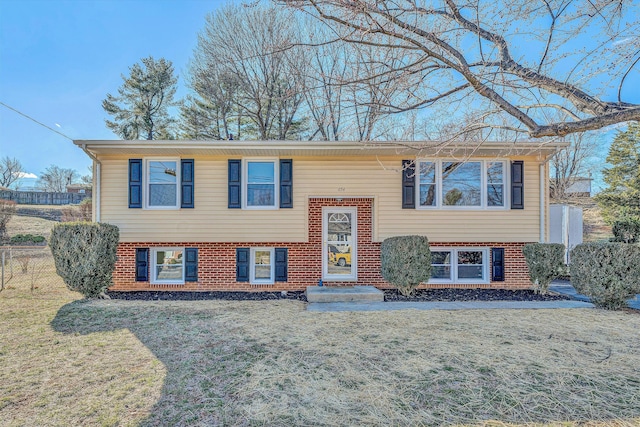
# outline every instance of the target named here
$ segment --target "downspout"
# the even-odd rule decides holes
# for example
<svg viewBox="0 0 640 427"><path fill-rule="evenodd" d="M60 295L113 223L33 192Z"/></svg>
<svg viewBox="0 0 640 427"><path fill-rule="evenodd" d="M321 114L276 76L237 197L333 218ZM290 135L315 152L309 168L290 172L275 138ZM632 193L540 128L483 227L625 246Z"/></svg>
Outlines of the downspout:
<svg viewBox="0 0 640 427"><path fill-rule="evenodd" d="M101 163L96 156L92 153L86 148L86 144L82 144L81 148L93 161L95 166L94 171L93 187L94 191L92 198L95 204L95 222L100 222L101 216L101 185L100 187L101 179Z"/></svg>
<svg viewBox="0 0 640 427"><path fill-rule="evenodd" d="M545 184L546 164L548 160L540 164L539 181L540 181L539 185L540 191L539 190L540 198L540 227L539 234L540 232L539 241L541 243L546 243L546 192L547 190Z"/></svg>

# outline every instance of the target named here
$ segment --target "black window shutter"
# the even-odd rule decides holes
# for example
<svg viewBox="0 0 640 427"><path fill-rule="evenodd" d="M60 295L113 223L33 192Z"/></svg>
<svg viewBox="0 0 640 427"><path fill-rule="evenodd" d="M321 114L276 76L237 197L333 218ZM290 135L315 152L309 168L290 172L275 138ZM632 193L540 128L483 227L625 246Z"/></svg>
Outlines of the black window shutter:
<svg viewBox="0 0 640 427"><path fill-rule="evenodd" d="M504 274L504 248L492 248L492 281L505 281Z"/></svg>
<svg viewBox="0 0 640 427"><path fill-rule="evenodd" d="M194 159L181 159L181 208L194 208Z"/></svg>
<svg viewBox="0 0 640 427"><path fill-rule="evenodd" d="M280 282L286 282L288 279L288 248L275 248L275 281Z"/></svg>
<svg viewBox="0 0 640 427"><path fill-rule="evenodd" d="M415 209L415 184L416 172L415 161L411 160L402 160L402 209Z"/></svg>
<svg viewBox="0 0 640 427"><path fill-rule="evenodd" d="M524 161L511 161L511 209L524 209Z"/></svg>
<svg viewBox="0 0 640 427"><path fill-rule="evenodd" d="M236 248L236 281L241 282L249 282L250 252L249 248Z"/></svg>
<svg viewBox="0 0 640 427"><path fill-rule="evenodd" d="M292 174L292 159L280 159L280 192L279 196L280 200L280 208L293 208L292 187L293 189Z"/></svg>
<svg viewBox="0 0 640 427"><path fill-rule="evenodd" d="M136 281L140 282L144 282L149 281L148 269L149 257L149 248L136 248Z"/></svg>
<svg viewBox="0 0 640 427"><path fill-rule="evenodd" d="M228 208L241 208L241 160L234 159L230 159L228 162Z"/></svg>
<svg viewBox="0 0 640 427"><path fill-rule="evenodd" d="M198 282L198 248L185 248L185 282Z"/></svg>
<svg viewBox="0 0 640 427"><path fill-rule="evenodd" d="M129 159L129 189L128 196L129 208L142 208L142 159Z"/></svg>

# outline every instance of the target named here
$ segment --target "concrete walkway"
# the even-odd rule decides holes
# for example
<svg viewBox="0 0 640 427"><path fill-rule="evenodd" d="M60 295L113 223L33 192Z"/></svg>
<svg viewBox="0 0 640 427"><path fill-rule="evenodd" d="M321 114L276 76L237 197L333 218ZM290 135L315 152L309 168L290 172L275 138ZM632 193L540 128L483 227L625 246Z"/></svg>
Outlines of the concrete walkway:
<svg viewBox="0 0 640 427"><path fill-rule="evenodd" d="M318 312L363 311L389 311L409 309L424 310L461 310L484 309L545 309L568 308L594 308L588 297L577 292L568 281L557 280L552 283L549 290L552 292L567 296L571 300L553 301L466 301L444 302L352 302L320 303L307 303L307 310ZM640 311L640 294L633 299L629 301L629 306Z"/></svg>
<svg viewBox="0 0 640 427"><path fill-rule="evenodd" d="M570 283L569 281L561 280L555 280L551 285L549 289L550 291L567 296L573 300L581 301L590 302L589 298L583 294L579 294L575 289ZM640 293L633 298L629 300L628 303L629 307L640 311Z"/></svg>

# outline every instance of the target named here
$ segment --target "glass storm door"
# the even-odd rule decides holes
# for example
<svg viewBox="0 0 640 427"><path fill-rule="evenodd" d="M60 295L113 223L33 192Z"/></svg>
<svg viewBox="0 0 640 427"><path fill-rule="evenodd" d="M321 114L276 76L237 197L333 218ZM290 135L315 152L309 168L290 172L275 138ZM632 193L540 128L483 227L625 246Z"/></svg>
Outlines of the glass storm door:
<svg viewBox="0 0 640 427"><path fill-rule="evenodd" d="M356 236L357 208L323 208L323 279L329 281L336 280L357 280L356 244L357 240Z"/></svg>

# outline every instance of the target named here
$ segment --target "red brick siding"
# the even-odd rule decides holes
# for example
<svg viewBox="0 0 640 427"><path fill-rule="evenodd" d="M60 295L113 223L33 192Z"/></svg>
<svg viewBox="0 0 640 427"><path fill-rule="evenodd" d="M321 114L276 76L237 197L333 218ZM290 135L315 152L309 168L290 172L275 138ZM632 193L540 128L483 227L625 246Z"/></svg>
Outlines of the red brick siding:
<svg viewBox="0 0 640 427"><path fill-rule="evenodd" d="M316 285L322 274L322 207L357 207L357 248L358 280L345 282L326 282L332 286L355 285L373 285L379 288L388 288L393 287L380 276L380 242L372 242L372 199L354 198L346 198L341 201L327 198L315 198L309 200L309 241L304 243L276 242L257 242L253 244L232 242L226 243L194 242L168 242L154 243L140 242L119 244L117 261L111 290L159 290L210 291L221 290L248 291L275 290L304 290L307 286ZM154 247L198 247L198 282L186 283L182 285L154 285L147 282L135 282L135 248L153 248ZM249 248L252 247L288 247L288 281L267 285L256 286L245 282L236 282L236 248ZM505 248L505 281L481 285L439 285L424 285L421 287L447 287L526 288L530 286L525 262L521 250L524 243L476 242L440 243L431 241L431 246L456 247L479 247L483 248L500 247Z"/></svg>

